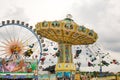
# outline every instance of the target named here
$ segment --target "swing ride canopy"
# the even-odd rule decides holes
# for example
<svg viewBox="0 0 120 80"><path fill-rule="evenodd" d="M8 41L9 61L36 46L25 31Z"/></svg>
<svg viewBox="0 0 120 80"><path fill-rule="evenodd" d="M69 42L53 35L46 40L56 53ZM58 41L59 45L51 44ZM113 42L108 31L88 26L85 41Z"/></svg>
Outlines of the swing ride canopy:
<svg viewBox="0 0 120 80"><path fill-rule="evenodd" d="M56 42L62 43L66 43L74 45L82 45L91 44L95 42L96 42L97 38L98 38L97 33L92 30L91 30L87 28L83 26L85 25L79 25L72 20L72 19L68 17L66 18L63 20L56 21L58 20L52 21L46 21L40 22L36 24L36 28L37 34L42 36L43 37L47 38Z"/></svg>

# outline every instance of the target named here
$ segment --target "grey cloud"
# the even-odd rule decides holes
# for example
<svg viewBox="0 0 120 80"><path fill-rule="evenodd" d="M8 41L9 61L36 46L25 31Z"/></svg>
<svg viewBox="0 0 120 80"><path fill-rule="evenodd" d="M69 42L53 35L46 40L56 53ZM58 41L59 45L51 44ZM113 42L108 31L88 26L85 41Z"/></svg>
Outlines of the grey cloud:
<svg viewBox="0 0 120 80"><path fill-rule="evenodd" d="M98 0L93 0L93 2L87 2L87 0L83 1L83 4L79 6L79 4L75 3L73 5L73 9L74 7L73 12L76 12L74 14L78 16L79 16L80 20L82 21L82 20L86 22L87 24L88 22L91 23L97 24L95 22L99 21L99 18L102 17L100 16L104 14L109 4L109 2L108 1Z"/></svg>
<svg viewBox="0 0 120 80"><path fill-rule="evenodd" d="M72 7L74 14L72 14L78 16L78 21L84 24L87 24L94 27L90 27L94 29L94 31L98 33L99 39L100 42L104 43L104 47L108 50L110 50L118 52L120 51L119 48L120 46L116 44L120 44L120 36L119 38L120 30L119 28L120 24L120 13L119 9L120 9L119 3L120 1L118 0L112 1L114 0L93 0L93 2L88 2L88 0L84 0L86 1L80 1L84 4L80 5L76 3L73 4L73 9Z"/></svg>
<svg viewBox="0 0 120 80"><path fill-rule="evenodd" d="M3 17L3 19L11 19L9 20L13 19L17 20L28 21L29 19L27 15L25 13L24 9L20 7L12 6L14 7L9 8L5 13Z"/></svg>
<svg viewBox="0 0 120 80"><path fill-rule="evenodd" d="M120 50L120 42L104 42L102 43L105 49L110 50L116 52L118 52L119 54Z"/></svg>

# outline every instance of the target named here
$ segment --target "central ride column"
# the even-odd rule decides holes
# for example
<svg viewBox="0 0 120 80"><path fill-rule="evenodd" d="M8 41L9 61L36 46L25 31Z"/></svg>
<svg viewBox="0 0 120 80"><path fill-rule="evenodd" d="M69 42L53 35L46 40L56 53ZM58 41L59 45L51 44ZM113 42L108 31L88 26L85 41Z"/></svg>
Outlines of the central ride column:
<svg viewBox="0 0 120 80"><path fill-rule="evenodd" d="M74 74L76 70L76 68L73 62L72 53L71 49L72 50L71 46L72 48L72 45L71 44L63 43L59 43L59 48L58 53L59 51L58 63L56 65L55 72L56 70L57 77L61 78L59 77L64 78L71 78L72 76L72 74Z"/></svg>

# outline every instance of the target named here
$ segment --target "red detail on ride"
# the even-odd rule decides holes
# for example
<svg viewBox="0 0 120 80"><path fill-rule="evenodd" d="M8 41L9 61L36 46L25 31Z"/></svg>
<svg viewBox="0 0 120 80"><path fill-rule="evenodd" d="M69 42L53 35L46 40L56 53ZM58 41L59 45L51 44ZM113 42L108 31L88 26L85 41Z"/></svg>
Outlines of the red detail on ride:
<svg viewBox="0 0 120 80"><path fill-rule="evenodd" d="M44 57L40 59L43 63L45 61L45 57Z"/></svg>

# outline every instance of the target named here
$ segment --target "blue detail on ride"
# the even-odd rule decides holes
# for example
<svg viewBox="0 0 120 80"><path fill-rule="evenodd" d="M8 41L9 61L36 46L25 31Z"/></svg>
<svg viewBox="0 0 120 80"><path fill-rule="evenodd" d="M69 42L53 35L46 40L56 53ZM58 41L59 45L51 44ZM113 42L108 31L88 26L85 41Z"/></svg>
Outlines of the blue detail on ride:
<svg viewBox="0 0 120 80"><path fill-rule="evenodd" d="M71 72L64 72L64 76L68 78L70 78L71 74Z"/></svg>
<svg viewBox="0 0 120 80"><path fill-rule="evenodd" d="M57 74L56 74L58 78L62 78L63 76L63 72L57 72Z"/></svg>

